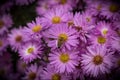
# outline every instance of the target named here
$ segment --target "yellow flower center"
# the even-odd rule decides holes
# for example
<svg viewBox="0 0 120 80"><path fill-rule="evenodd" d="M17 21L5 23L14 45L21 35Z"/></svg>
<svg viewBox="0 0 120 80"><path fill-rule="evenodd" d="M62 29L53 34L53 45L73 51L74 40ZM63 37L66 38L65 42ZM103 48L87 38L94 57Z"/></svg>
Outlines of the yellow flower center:
<svg viewBox="0 0 120 80"><path fill-rule="evenodd" d="M94 56L93 60L94 64L99 65L103 62L103 58L99 55L95 55L97 56Z"/></svg>
<svg viewBox="0 0 120 80"><path fill-rule="evenodd" d="M64 34L60 34L58 37L58 44L57 44L59 48L62 44L63 44L68 40L68 36L67 35L63 33Z"/></svg>
<svg viewBox="0 0 120 80"><path fill-rule="evenodd" d="M54 16L52 19L52 23L57 24L61 22L61 18L58 16Z"/></svg>
<svg viewBox="0 0 120 80"><path fill-rule="evenodd" d="M41 32L39 31L43 28L39 25L35 26L32 28L33 33L34 32Z"/></svg>
<svg viewBox="0 0 120 80"><path fill-rule="evenodd" d="M105 35L109 32L107 31L109 30L105 29L101 32Z"/></svg>
<svg viewBox="0 0 120 80"><path fill-rule="evenodd" d="M59 58L60 58L60 61L64 63L68 62L70 59L68 54L67 53L63 54L65 53L62 53Z"/></svg>
<svg viewBox="0 0 120 80"><path fill-rule="evenodd" d="M0 40L0 47L4 46L3 45L3 42Z"/></svg>
<svg viewBox="0 0 120 80"><path fill-rule="evenodd" d="M109 11L113 12L113 13L118 11L119 9L119 7L117 5L113 4L111 6L110 4Z"/></svg>
<svg viewBox="0 0 120 80"><path fill-rule="evenodd" d="M32 47L27 50L27 51L29 54L33 53L34 49L34 47L33 49Z"/></svg>
<svg viewBox="0 0 120 80"><path fill-rule="evenodd" d="M17 35L15 39L16 41L17 42L21 42L22 41L22 37L23 36L19 35L18 36Z"/></svg>
<svg viewBox="0 0 120 80"><path fill-rule="evenodd" d="M61 80L61 76L57 74L53 74L55 75L52 75L52 80Z"/></svg>
<svg viewBox="0 0 120 80"><path fill-rule="evenodd" d="M106 38L101 36L99 36L97 40L99 44L104 44L106 42Z"/></svg>
<svg viewBox="0 0 120 80"><path fill-rule="evenodd" d="M0 21L0 29L2 29L4 25L4 23L1 19Z"/></svg>
<svg viewBox="0 0 120 80"><path fill-rule="evenodd" d="M32 72L28 74L29 80L34 80L36 77L36 73Z"/></svg>
<svg viewBox="0 0 120 80"><path fill-rule="evenodd" d="M67 2L67 0L61 0L60 3L62 4L66 4Z"/></svg>

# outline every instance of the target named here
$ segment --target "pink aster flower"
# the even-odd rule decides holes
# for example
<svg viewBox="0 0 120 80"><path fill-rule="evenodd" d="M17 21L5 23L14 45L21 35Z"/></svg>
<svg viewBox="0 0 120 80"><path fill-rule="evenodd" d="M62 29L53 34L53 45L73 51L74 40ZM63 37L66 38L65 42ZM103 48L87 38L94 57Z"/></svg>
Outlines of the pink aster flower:
<svg viewBox="0 0 120 80"><path fill-rule="evenodd" d="M109 73L111 68L112 68L113 64L114 61L112 60L114 59L113 56L113 52L110 52L110 49L105 48L107 47L101 46L92 46L87 48L88 52L87 50L86 54L82 54L81 60L82 59L81 63L83 71L86 75L88 75L96 77L103 74L108 73Z"/></svg>
<svg viewBox="0 0 120 80"><path fill-rule="evenodd" d="M55 7L57 4L58 6L59 0L48 0L50 1L47 0L47 2L51 5Z"/></svg>
<svg viewBox="0 0 120 80"><path fill-rule="evenodd" d="M74 14L73 13L69 13L70 16L68 21L67 22L68 26L70 27L74 26L74 21L73 17L74 19Z"/></svg>
<svg viewBox="0 0 120 80"><path fill-rule="evenodd" d="M12 48L12 49L16 51L20 48L21 48L21 47L23 43L24 42L28 40L29 38L25 35L23 33L23 29L21 28L17 29L13 29L9 35L8 36L8 40L10 44L10 45Z"/></svg>
<svg viewBox="0 0 120 80"><path fill-rule="evenodd" d="M119 53L115 53L114 55L115 59L114 62L115 60L114 65L115 71L116 69L119 73L120 71L120 54Z"/></svg>
<svg viewBox="0 0 120 80"><path fill-rule="evenodd" d="M43 1L38 1L38 6L37 4L36 11L39 16L40 14L40 16L45 14L51 7L50 3L48 2L50 1L45 0ZM52 0L52 1L53 1L54 0Z"/></svg>
<svg viewBox="0 0 120 80"><path fill-rule="evenodd" d="M99 34L99 31L101 35L104 36L109 36L115 34L111 27L113 26L109 23L103 22L99 22L96 27L96 30Z"/></svg>
<svg viewBox="0 0 120 80"><path fill-rule="evenodd" d="M57 50L55 51L51 51L53 52L49 54L49 60L51 65L55 67L56 72L63 73L70 73L74 71L75 70L75 66L78 66L79 62L78 61L78 55L79 51L71 50Z"/></svg>
<svg viewBox="0 0 120 80"><path fill-rule="evenodd" d="M114 32L115 30L116 37L120 37L120 20L116 21L113 21L113 27L112 25Z"/></svg>
<svg viewBox="0 0 120 80"><path fill-rule="evenodd" d="M7 50L6 49L8 45L8 41L6 37L0 37L0 54L1 56L3 52Z"/></svg>
<svg viewBox="0 0 120 80"><path fill-rule="evenodd" d="M120 28L118 28L114 31L116 32L116 36L120 37Z"/></svg>
<svg viewBox="0 0 120 80"><path fill-rule="evenodd" d="M2 34L8 30L8 28L12 27L13 22L11 16L9 14L5 14L2 16L0 16L0 34Z"/></svg>
<svg viewBox="0 0 120 80"><path fill-rule="evenodd" d="M74 20L73 18L74 22L74 27L80 34L80 39L85 42L86 42L86 37L90 37L89 36L90 31L94 28L94 25L90 24L92 25L89 25L87 24L85 19L83 14L82 16L80 13L76 13L74 16Z"/></svg>
<svg viewBox="0 0 120 80"><path fill-rule="evenodd" d="M37 39L41 38L41 34L43 30L44 31L46 28L45 24L43 22L42 24L42 19L39 17L37 17L34 22L33 20L32 22L27 24L28 28L26 26L24 29L24 33L29 37L33 38L37 38Z"/></svg>
<svg viewBox="0 0 120 80"><path fill-rule="evenodd" d="M114 36L104 36L100 34L95 35L91 34L93 35L90 35L89 40L90 41L92 45L96 45L107 46L105 47L109 46L110 42L111 44L112 38Z"/></svg>
<svg viewBox="0 0 120 80"><path fill-rule="evenodd" d="M117 68L116 70L120 70L120 55L119 52L116 51L116 53L115 52L113 56L114 56L114 66L113 66L113 69ZM119 68L119 69L118 69Z"/></svg>
<svg viewBox="0 0 120 80"><path fill-rule="evenodd" d="M52 1L48 1L53 7L60 6L65 7L63 8L68 10L68 11L72 10L72 8L76 6L77 1L75 0L50 0Z"/></svg>
<svg viewBox="0 0 120 80"><path fill-rule="evenodd" d="M75 7L77 2L75 1L77 0L49 0L51 1L46 1L53 7L51 8L56 8L54 7L58 6L56 7L61 6L68 11L72 10L73 7Z"/></svg>
<svg viewBox="0 0 120 80"><path fill-rule="evenodd" d="M112 46L110 47L116 50L120 51L120 37L114 37L112 38L113 40L112 39L109 45Z"/></svg>
<svg viewBox="0 0 120 80"><path fill-rule="evenodd" d="M19 55L24 62L28 63L38 58L40 58L41 54L41 48L42 50L41 45L42 44L35 42L29 42L23 45L22 46L19 51Z"/></svg>
<svg viewBox="0 0 120 80"><path fill-rule="evenodd" d="M70 80L70 76L58 73L55 71L54 67L52 67L49 65L48 64L47 68L46 68L41 72L40 76L41 78L39 79L44 80Z"/></svg>
<svg viewBox="0 0 120 80"><path fill-rule="evenodd" d="M46 14L44 16L44 21L50 28L51 26L52 25L56 25L62 23L66 23L69 19L70 16L68 15L70 15L69 12L68 13L66 9L65 9L61 6L59 7L57 7L50 10L49 9L47 13L46 11Z"/></svg>
<svg viewBox="0 0 120 80"><path fill-rule="evenodd" d="M65 48L69 49L69 51L72 47L76 47L78 43L79 43L77 37L78 39L78 36L75 30L73 29L71 28L73 27L69 27L65 24L61 24L61 25L54 27L50 28L45 34L46 39L47 38L46 42L47 41L49 47L52 47L53 49L62 47Z"/></svg>
<svg viewBox="0 0 120 80"><path fill-rule="evenodd" d="M86 33L93 28L95 27L92 25L92 24L88 26L86 22L88 19L92 21L92 18L88 17L87 18L87 14L83 14L83 15L79 13L76 13L74 16L74 20L73 18L74 22L74 25L79 32L83 32ZM85 15L86 15L86 16L85 17Z"/></svg>
<svg viewBox="0 0 120 80"><path fill-rule="evenodd" d="M103 11L99 14L104 16L108 19L111 19L116 20L120 19L119 15L120 16L119 12L120 14L120 8L119 4L114 3L110 2L105 2L108 4L105 4L103 10Z"/></svg>
<svg viewBox="0 0 120 80"><path fill-rule="evenodd" d="M97 16L102 10L103 12L104 5L104 1L102 0L97 1L99 0L83 0L87 3L86 10L87 11L95 16Z"/></svg>
<svg viewBox="0 0 120 80"><path fill-rule="evenodd" d="M84 22L82 18L82 15L79 13L75 13L73 20L74 21L74 25L77 31L79 31L83 28L87 29L86 28Z"/></svg>
<svg viewBox="0 0 120 80"><path fill-rule="evenodd" d="M17 68L19 73L24 73L27 67L27 64L22 60L18 60L17 64Z"/></svg>
<svg viewBox="0 0 120 80"><path fill-rule="evenodd" d="M58 0L58 5L61 6L62 6L68 10L72 10L72 8L76 6L76 1L74 0Z"/></svg>
<svg viewBox="0 0 120 80"><path fill-rule="evenodd" d="M84 77L83 71L81 65L81 61L80 63L81 59L79 56L79 65L75 67L77 68L73 71L72 75L73 79L74 80L78 80L76 79L85 80L85 75ZM81 51L81 53L82 53L82 52ZM81 54L80 55L81 57Z"/></svg>
<svg viewBox="0 0 120 80"><path fill-rule="evenodd" d="M22 79L27 80L40 80L39 77L40 73L42 69L43 68L39 66L38 68L37 64L34 64L28 67L27 68L25 73L25 77Z"/></svg>
<svg viewBox="0 0 120 80"><path fill-rule="evenodd" d="M74 25L75 25L75 27L77 28L77 30L81 32L81 31L88 31L90 30L95 26L93 26L94 23L92 22L93 20L92 20L92 15L89 15L87 13L83 13L83 14L77 13L75 15L73 20L74 20ZM89 24L89 21L91 21L90 24ZM89 24L89 25L88 25Z"/></svg>
<svg viewBox="0 0 120 80"><path fill-rule="evenodd" d="M34 2L36 0L15 0L16 5L21 5L19 6L25 5L29 5L29 4Z"/></svg>
<svg viewBox="0 0 120 80"><path fill-rule="evenodd" d="M49 11L47 10L49 10L56 7L57 5L58 7L58 1L56 0L45 0L43 1L39 0L37 3L36 11L38 15L42 16L46 13Z"/></svg>
<svg viewBox="0 0 120 80"><path fill-rule="evenodd" d="M79 78L81 80L85 80L85 77L81 68L77 68L76 71L75 69L72 75L73 76L73 80L77 80Z"/></svg>
<svg viewBox="0 0 120 80"><path fill-rule="evenodd" d="M87 12L82 13L82 16L84 24L86 24L88 26L94 25L95 23L95 19L92 14L86 11Z"/></svg>

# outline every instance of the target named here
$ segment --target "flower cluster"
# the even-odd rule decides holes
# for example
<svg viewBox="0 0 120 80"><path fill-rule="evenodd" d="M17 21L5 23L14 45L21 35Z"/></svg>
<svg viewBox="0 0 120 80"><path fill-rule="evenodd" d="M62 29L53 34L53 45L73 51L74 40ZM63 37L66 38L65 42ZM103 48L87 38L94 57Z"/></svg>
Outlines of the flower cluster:
<svg viewBox="0 0 120 80"><path fill-rule="evenodd" d="M0 50L0 74L3 78L7 76L8 80L16 80L20 79L29 80L95 80L97 79L108 80L115 76L114 75L111 77L113 69L115 73L119 72L120 60L120 6L117 2L113 2L108 0L36 0L17 0L9 1L9 0L0 6ZM16 18L19 22L19 15L17 15L18 19L12 14L15 6L24 7L31 5L31 7L33 3L35 6L34 11L36 12L36 16L34 20L28 21L24 24L22 24L15 28ZM108 78L107 75L111 75ZM24 18L26 16L21 16ZM32 16L32 14L29 15Z"/></svg>

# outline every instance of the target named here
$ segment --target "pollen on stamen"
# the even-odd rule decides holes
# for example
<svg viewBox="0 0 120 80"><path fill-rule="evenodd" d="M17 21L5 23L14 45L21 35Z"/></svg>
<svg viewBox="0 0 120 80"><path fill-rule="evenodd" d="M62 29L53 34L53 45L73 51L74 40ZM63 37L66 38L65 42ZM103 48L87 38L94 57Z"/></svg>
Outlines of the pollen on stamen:
<svg viewBox="0 0 120 80"><path fill-rule="evenodd" d="M82 30L82 27L80 26L76 26L75 28L78 32Z"/></svg>
<svg viewBox="0 0 120 80"><path fill-rule="evenodd" d="M0 30L4 25L4 23L1 19L0 22Z"/></svg>
<svg viewBox="0 0 120 80"><path fill-rule="evenodd" d="M30 54L34 51L34 48L30 47L32 48L28 48L27 52Z"/></svg>
<svg viewBox="0 0 120 80"><path fill-rule="evenodd" d="M61 80L61 76L58 74L53 74L52 76L52 80Z"/></svg>
<svg viewBox="0 0 120 80"><path fill-rule="evenodd" d="M103 44L106 43L106 38L102 36L98 36L97 41L99 44Z"/></svg>
<svg viewBox="0 0 120 80"><path fill-rule="evenodd" d="M42 28L40 25L36 25L38 26L34 26L32 29L33 32L40 32Z"/></svg>
<svg viewBox="0 0 120 80"><path fill-rule="evenodd" d="M98 11L100 11L102 7L101 5L98 5L97 8Z"/></svg>
<svg viewBox="0 0 120 80"><path fill-rule="evenodd" d="M59 58L60 58L60 61L64 63L68 62L69 60L70 59L68 54L66 53L62 53Z"/></svg>
<svg viewBox="0 0 120 80"><path fill-rule="evenodd" d="M29 80L34 80L36 77L36 73L32 72L30 74L29 72L28 78L29 76Z"/></svg>
<svg viewBox="0 0 120 80"><path fill-rule="evenodd" d="M17 42L21 42L22 41L22 37L23 36L20 35L16 36L15 41Z"/></svg>
<svg viewBox="0 0 120 80"><path fill-rule="evenodd" d="M21 65L21 67L25 69L27 66L27 64L23 62Z"/></svg>
<svg viewBox="0 0 120 80"><path fill-rule="evenodd" d="M110 4L109 11L113 12L113 13L118 11L119 9L119 7L117 5L113 4L111 6Z"/></svg>
<svg viewBox="0 0 120 80"><path fill-rule="evenodd" d="M90 22L91 20L88 16L86 19L87 22Z"/></svg>
<svg viewBox="0 0 120 80"><path fill-rule="evenodd" d="M2 47L3 43L0 39L0 47Z"/></svg>
<svg viewBox="0 0 120 80"><path fill-rule="evenodd" d="M117 29L116 32L118 35L119 37L120 35L120 29Z"/></svg>
<svg viewBox="0 0 120 80"><path fill-rule="evenodd" d="M117 60L117 65L120 66L120 59Z"/></svg>
<svg viewBox="0 0 120 80"><path fill-rule="evenodd" d="M107 31L109 30L105 29L101 32L105 35L109 32Z"/></svg>
<svg viewBox="0 0 120 80"><path fill-rule="evenodd" d="M67 3L67 0L61 0L60 3L63 4Z"/></svg>
<svg viewBox="0 0 120 80"><path fill-rule="evenodd" d="M44 4L43 7L43 8L48 9L49 9L48 4Z"/></svg>
<svg viewBox="0 0 120 80"><path fill-rule="evenodd" d="M99 65L103 62L103 60L102 56L98 55L96 55L95 57L94 55L93 62L94 64Z"/></svg>
<svg viewBox="0 0 120 80"><path fill-rule="evenodd" d="M61 22L61 18L58 16L54 16L52 19L52 23L57 24Z"/></svg>
<svg viewBox="0 0 120 80"><path fill-rule="evenodd" d="M68 26L73 26L74 24L74 22L72 21L68 21Z"/></svg>

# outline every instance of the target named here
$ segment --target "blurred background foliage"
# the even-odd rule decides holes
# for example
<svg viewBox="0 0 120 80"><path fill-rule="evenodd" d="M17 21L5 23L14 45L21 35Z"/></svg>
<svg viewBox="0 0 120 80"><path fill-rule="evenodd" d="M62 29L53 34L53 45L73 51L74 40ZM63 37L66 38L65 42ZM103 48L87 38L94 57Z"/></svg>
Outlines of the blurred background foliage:
<svg viewBox="0 0 120 80"><path fill-rule="evenodd" d="M30 22L35 19L36 15L35 9L36 5L36 2L35 2L31 4L26 6L27 5L23 6L18 6L14 5L11 10L11 14L14 22L14 25L12 26L17 27L21 25L22 26L26 25L26 23Z"/></svg>

